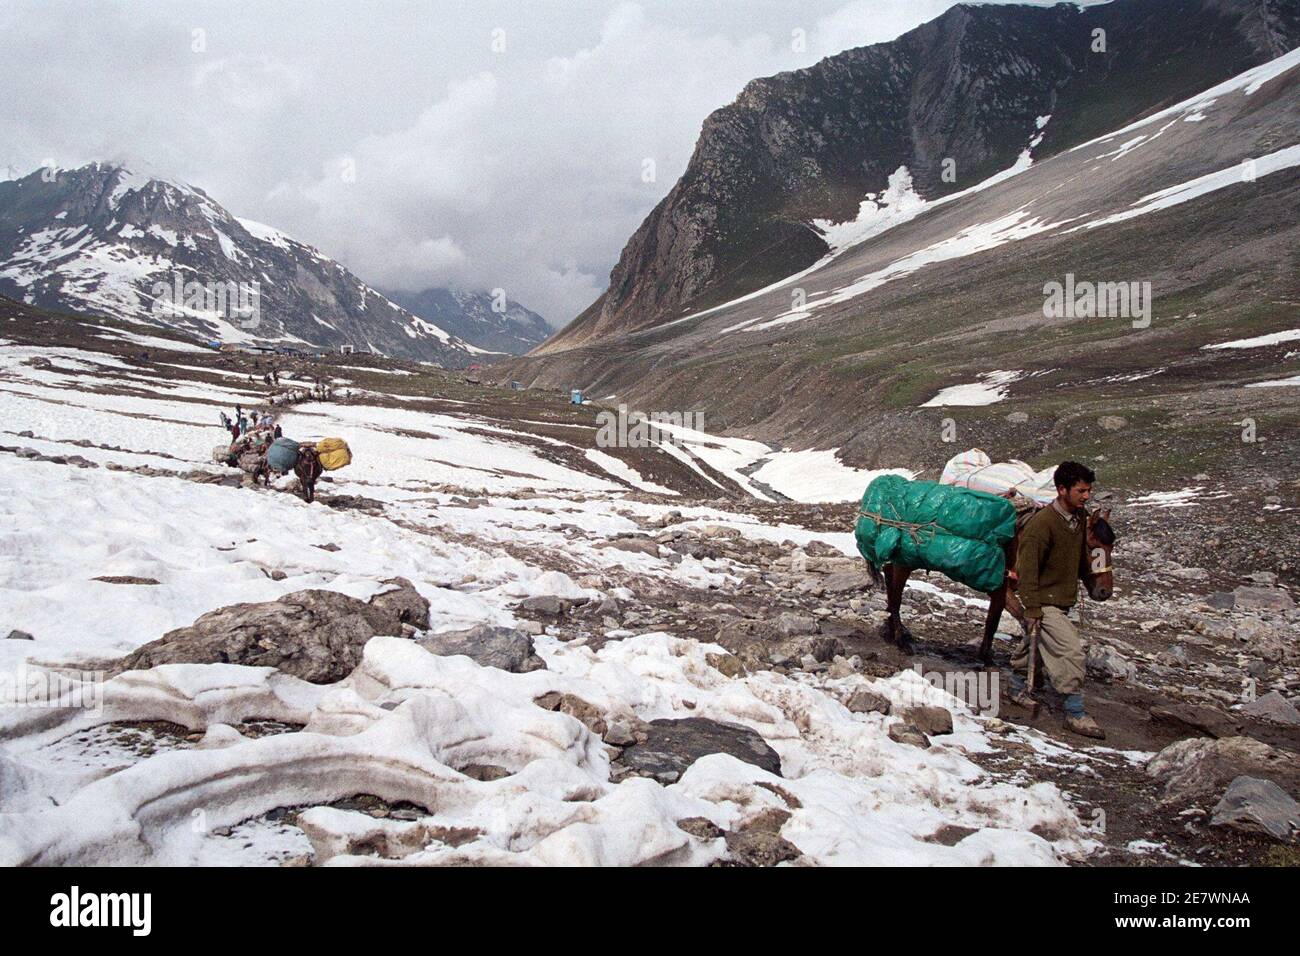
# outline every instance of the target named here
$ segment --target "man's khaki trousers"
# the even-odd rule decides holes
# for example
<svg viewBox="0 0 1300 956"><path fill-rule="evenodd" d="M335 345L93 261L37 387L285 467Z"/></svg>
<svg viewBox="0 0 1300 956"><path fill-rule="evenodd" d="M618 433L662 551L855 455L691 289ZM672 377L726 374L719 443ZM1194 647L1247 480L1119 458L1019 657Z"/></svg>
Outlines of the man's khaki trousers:
<svg viewBox="0 0 1300 956"><path fill-rule="evenodd" d="M1054 688L1063 695L1081 693L1084 684L1085 672L1085 650L1079 633L1066 614L1067 609L1054 606L1044 606L1037 653L1041 668L1045 670ZM1027 672L1029 652L1029 638L1025 635L1016 647L1011 658L1011 668L1017 672Z"/></svg>

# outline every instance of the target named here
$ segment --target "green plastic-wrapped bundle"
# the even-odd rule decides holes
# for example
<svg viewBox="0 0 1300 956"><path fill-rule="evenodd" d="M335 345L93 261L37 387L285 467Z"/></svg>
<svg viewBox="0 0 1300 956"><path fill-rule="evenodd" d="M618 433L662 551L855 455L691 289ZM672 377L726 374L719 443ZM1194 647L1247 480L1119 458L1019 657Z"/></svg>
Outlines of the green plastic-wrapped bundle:
<svg viewBox="0 0 1300 956"><path fill-rule="evenodd" d="M1005 558L1003 546L1015 533L1015 510L1010 500L982 492L926 481L911 481L896 475L883 475L873 480L864 493L854 534L860 554L878 568L891 561L907 567L939 571L954 580L986 593L995 591L1005 583Z"/></svg>

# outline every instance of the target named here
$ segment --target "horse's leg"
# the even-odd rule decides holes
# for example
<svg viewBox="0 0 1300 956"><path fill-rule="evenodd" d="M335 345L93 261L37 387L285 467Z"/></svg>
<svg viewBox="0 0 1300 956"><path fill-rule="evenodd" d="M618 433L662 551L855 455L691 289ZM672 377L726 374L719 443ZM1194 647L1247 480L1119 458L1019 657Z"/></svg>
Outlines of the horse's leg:
<svg viewBox="0 0 1300 956"><path fill-rule="evenodd" d="M893 583L895 576L895 565L887 563L880 568L877 577L879 582L883 583L886 594L886 608L887 617L881 624L878 632L881 639L887 643L897 644L896 622L900 621L899 614L899 605L896 601L896 595Z"/></svg>
<svg viewBox="0 0 1300 956"><path fill-rule="evenodd" d="M979 658L986 665L992 663L991 647L1003 610L1007 604L1009 588L1005 585L999 590L989 594L989 607L986 619L983 638L979 649Z"/></svg>
<svg viewBox="0 0 1300 956"><path fill-rule="evenodd" d="M887 620L882 626L882 637L888 642L897 646L909 655L913 651L910 631L901 623L901 600L906 582L911 572L910 568L891 563L885 567L887 591Z"/></svg>

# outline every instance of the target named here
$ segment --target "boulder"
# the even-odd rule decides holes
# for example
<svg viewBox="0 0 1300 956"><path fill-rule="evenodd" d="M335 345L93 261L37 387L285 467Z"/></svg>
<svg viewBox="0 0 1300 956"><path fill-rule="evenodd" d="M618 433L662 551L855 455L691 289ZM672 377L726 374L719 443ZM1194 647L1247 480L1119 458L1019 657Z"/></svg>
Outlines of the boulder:
<svg viewBox="0 0 1300 956"><path fill-rule="evenodd" d="M1300 804L1273 781L1242 775L1233 780L1214 809L1211 821L1211 826L1222 826L1254 833L1264 833L1278 840L1288 841L1295 832L1300 831Z"/></svg>
<svg viewBox="0 0 1300 956"><path fill-rule="evenodd" d="M1300 727L1300 711L1277 691L1273 691L1241 707L1241 712L1249 716L1293 727Z"/></svg>
<svg viewBox="0 0 1300 956"><path fill-rule="evenodd" d="M853 713L868 713L875 712L888 715L891 709L891 701L885 696L865 687L859 687L854 690L845 703L849 711Z"/></svg>
<svg viewBox="0 0 1300 956"><path fill-rule="evenodd" d="M333 591L313 590L297 591L270 602L236 604L204 614L191 625L168 632L163 637L141 647L108 667L111 674L175 663L232 663L250 666L268 666L312 683L332 683L345 677L359 664L365 644L376 635L402 636L407 626L427 626L429 606L408 581L399 577L388 582L396 588L367 602Z"/></svg>
<svg viewBox="0 0 1300 956"><path fill-rule="evenodd" d="M388 615L393 615L400 623L409 625L419 630L429 628L429 602L421 596L410 581L405 578L397 577L383 582L391 587L387 590L372 597L369 602L370 607Z"/></svg>
<svg viewBox="0 0 1300 956"><path fill-rule="evenodd" d="M566 602L560 598L553 595L543 595L526 598L517 606L520 611L551 617L560 617L564 615L568 606Z"/></svg>
<svg viewBox="0 0 1300 956"><path fill-rule="evenodd" d="M816 633L818 629L818 624L814 616L787 611L779 614L776 620L776 629L783 636L792 636L812 634Z"/></svg>
<svg viewBox="0 0 1300 956"><path fill-rule="evenodd" d="M626 748L619 759L623 764L642 775L675 781L697 760L710 754L725 753L777 775L781 774L780 757L756 731L744 726L705 718L656 719L644 727L646 738Z"/></svg>
<svg viewBox="0 0 1300 956"><path fill-rule="evenodd" d="M903 721L928 736L946 735L953 733L953 720L951 712L944 707L936 706L914 706L903 708L898 715Z"/></svg>
<svg viewBox="0 0 1300 956"><path fill-rule="evenodd" d="M715 653L706 653L706 662L727 677L732 678L744 676L747 672L743 662L730 653Z"/></svg>
<svg viewBox="0 0 1300 956"><path fill-rule="evenodd" d="M914 746L927 750L930 746L929 738L918 729L905 722L899 722L891 725L888 729L888 735L890 739L898 743Z"/></svg>
<svg viewBox="0 0 1300 956"><path fill-rule="evenodd" d="M1257 617L1247 616L1235 622L1234 635L1235 639L1244 643L1259 645L1271 645L1274 640L1274 632L1272 627Z"/></svg>
<svg viewBox="0 0 1300 956"><path fill-rule="evenodd" d="M704 817L689 817L677 821L677 827L687 833L700 839L711 840L723 837L725 831Z"/></svg>
<svg viewBox="0 0 1300 956"><path fill-rule="evenodd" d="M866 579L864 574L859 571L844 571L830 574L822 583L823 590L829 594L838 594L861 590L866 587Z"/></svg>
<svg viewBox="0 0 1300 956"><path fill-rule="evenodd" d="M725 842L734 862L744 866L763 867L772 866L795 859L802 855L798 848L780 836L781 828L791 815L788 811L773 808L762 812L736 829L725 834Z"/></svg>
<svg viewBox="0 0 1300 956"><path fill-rule="evenodd" d="M1293 754L1279 750L1250 737L1234 736L1219 739L1191 738L1174 742L1152 757L1147 766L1147 775L1164 785L1163 803L1184 803L1212 798L1221 793L1233 779L1243 775L1270 779L1292 788L1300 784L1300 770Z"/></svg>
<svg viewBox="0 0 1300 956"><path fill-rule="evenodd" d="M1152 721L1173 726L1180 729L1189 729L1216 738L1231 737L1240 733L1240 723L1220 708L1211 705L1182 702L1176 702L1166 705L1158 705L1151 708L1149 712Z"/></svg>
<svg viewBox="0 0 1300 956"><path fill-rule="evenodd" d="M641 553L653 557L657 557L659 553L659 546L652 538L631 536L611 540L605 543L603 547L616 549L632 553Z"/></svg>
<svg viewBox="0 0 1300 956"><path fill-rule="evenodd" d="M597 736L605 736L609 728L600 709L573 694L551 691L535 699L534 703L546 710L555 711L569 715L580 721ZM632 734L628 728L628 735L616 734L615 736L624 739Z"/></svg>
<svg viewBox="0 0 1300 956"><path fill-rule="evenodd" d="M1104 681L1122 681L1132 679L1137 673L1136 666L1116 650L1108 645L1094 644L1088 647L1086 658L1086 668L1088 675Z"/></svg>
<svg viewBox="0 0 1300 956"><path fill-rule="evenodd" d="M1277 588L1246 586L1242 585L1233 590L1235 609L1253 609L1277 612L1289 611L1295 609L1295 604L1289 593L1284 590Z"/></svg>
<svg viewBox="0 0 1300 956"><path fill-rule="evenodd" d="M545 662L536 655L532 636L518 629L481 624L469 629L426 635L419 639L421 646L435 655L444 656L463 655L486 667L493 667L513 673L524 673L546 668Z"/></svg>
<svg viewBox="0 0 1300 956"><path fill-rule="evenodd" d="M1235 605L1235 595L1231 592L1214 592L1205 599L1207 604L1213 608L1224 610L1232 610Z"/></svg>

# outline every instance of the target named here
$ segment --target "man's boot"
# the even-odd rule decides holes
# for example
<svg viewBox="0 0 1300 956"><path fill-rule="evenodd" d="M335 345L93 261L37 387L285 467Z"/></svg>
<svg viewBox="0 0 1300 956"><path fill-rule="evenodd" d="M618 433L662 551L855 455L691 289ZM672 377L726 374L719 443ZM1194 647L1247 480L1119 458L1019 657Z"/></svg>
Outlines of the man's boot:
<svg viewBox="0 0 1300 956"><path fill-rule="evenodd" d="M1031 694L1024 679L1017 673L1012 671L1008 697L1011 702L1029 711L1031 716L1036 716L1039 708L1039 703Z"/></svg>
<svg viewBox="0 0 1300 956"><path fill-rule="evenodd" d="M1078 693L1066 696L1065 707L1066 714L1065 725L1067 729L1082 736L1094 739L1105 739L1105 733L1095 720L1085 713L1082 695Z"/></svg>

